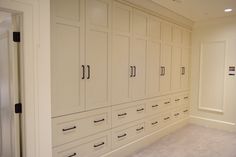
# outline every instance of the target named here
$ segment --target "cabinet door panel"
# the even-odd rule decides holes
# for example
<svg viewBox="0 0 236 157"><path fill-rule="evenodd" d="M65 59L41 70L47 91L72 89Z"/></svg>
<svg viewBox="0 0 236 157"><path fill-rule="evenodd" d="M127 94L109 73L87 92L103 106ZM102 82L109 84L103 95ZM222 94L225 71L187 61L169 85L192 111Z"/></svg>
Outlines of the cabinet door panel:
<svg viewBox="0 0 236 157"><path fill-rule="evenodd" d="M167 43L171 43L172 41L172 26L168 23L162 23L161 27L162 41L163 41Z"/></svg>
<svg viewBox="0 0 236 157"><path fill-rule="evenodd" d="M129 77L130 73L129 69L129 65L130 45L130 37L121 35L114 35L113 40L112 62L112 100L113 104L122 103L122 102L126 102L130 99L129 82Z"/></svg>
<svg viewBox="0 0 236 157"><path fill-rule="evenodd" d="M157 96L159 92L159 88L160 74L160 61L161 45L160 43L150 42L149 42L147 58L147 88L148 96Z"/></svg>
<svg viewBox="0 0 236 157"><path fill-rule="evenodd" d="M135 38L133 44L132 61L132 65L136 66L135 67L134 72L135 77L132 78L132 96L134 100L140 99L145 97L146 95L146 63L147 45L147 40L143 39L141 39Z"/></svg>
<svg viewBox="0 0 236 157"><path fill-rule="evenodd" d="M182 42L182 33L180 28L176 27L174 27L173 30L173 42L176 44L181 44Z"/></svg>
<svg viewBox="0 0 236 157"><path fill-rule="evenodd" d="M103 107L108 105L108 33L104 32L94 31L90 31L87 35L88 40L87 38L88 44L87 42L86 60L86 64L90 66L90 69L86 69L91 71L89 75L87 71L87 76L90 75L90 78L86 80L86 109L90 109L94 108Z"/></svg>
<svg viewBox="0 0 236 157"><path fill-rule="evenodd" d="M56 116L68 114L80 111L84 109L84 107L81 102L80 91L80 86L81 86L80 82L81 78L80 73L80 48L79 44L80 40L79 41L80 35L80 28L66 25L56 24L55 27L55 31L54 50L52 53L52 116ZM68 41L69 38L69 43Z"/></svg>
<svg viewBox="0 0 236 157"><path fill-rule="evenodd" d="M183 31L183 45L188 47L191 46L191 33L187 31Z"/></svg>
<svg viewBox="0 0 236 157"><path fill-rule="evenodd" d="M186 48L185 47L182 51L182 67L186 68L184 70L184 74L181 75L181 85L182 89L188 89L189 87L189 61L190 49Z"/></svg>
<svg viewBox="0 0 236 157"><path fill-rule="evenodd" d="M151 17L149 21L149 25L150 29L149 31L150 39L153 41L160 41L161 39L161 22L156 19L155 17Z"/></svg>
<svg viewBox="0 0 236 157"><path fill-rule="evenodd" d="M164 45L162 46L161 55L161 67L164 67L164 72L162 69L161 71L163 72L159 72L164 74L160 76L160 92L166 92L170 91L170 87L171 79L170 81L171 71L171 57L172 47L168 45Z"/></svg>
<svg viewBox="0 0 236 157"><path fill-rule="evenodd" d="M133 31L134 35L136 35L146 37L147 35L147 23L148 18L146 14L140 11L135 10L133 13Z"/></svg>
<svg viewBox="0 0 236 157"><path fill-rule="evenodd" d="M179 90L181 87L181 78L180 80L181 76L180 77L181 73L181 48L179 47L173 47L172 56L172 68L171 72L172 70L171 79L171 89L174 90Z"/></svg>
<svg viewBox="0 0 236 157"><path fill-rule="evenodd" d="M104 0L86 0L86 16L87 20L86 25L86 62L87 68L86 91L86 109L91 109L103 107L109 105L109 62L110 36L110 21L108 17L110 16L110 3Z"/></svg>

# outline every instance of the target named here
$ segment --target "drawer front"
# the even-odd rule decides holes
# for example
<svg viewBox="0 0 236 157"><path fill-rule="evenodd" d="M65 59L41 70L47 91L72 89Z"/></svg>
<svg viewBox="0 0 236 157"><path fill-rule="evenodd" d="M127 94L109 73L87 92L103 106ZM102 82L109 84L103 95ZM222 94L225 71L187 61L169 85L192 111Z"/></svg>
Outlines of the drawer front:
<svg viewBox="0 0 236 157"><path fill-rule="evenodd" d="M80 138L94 134L98 132L106 130L110 128L111 128L111 120L110 122L111 117L110 108L106 108L104 109L99 109L95 111L80 113L73 115L66 116L53 119L52 121L53 125L52 129L53 131L53 146L57 146Z"/></svg>
<svg viewBox="0 0 236 157"><path fill-rule="evenodd" d="M164 98L161 102L161 110L163 111L170 110L171 106L172 108L172 103L170 98L166 98L165 100Z"/></svg>
<svg viewBox="0 0 236 157"><path fill-rule="evenodd" d="M156 115L154 116L149 117L146 121L147 131L149 133L150 133L154 132L162 128L160 127L162 126L161 123L161 115Z"/></svg>
<svg viewBox="0 0 236 157"><path fill-rule="evenodd" d="M108 131L95 135L82 139L57 147L53 148L53 157L97 157L111 150L111 135L110 131Z"/></svg>
<svg viewBox="0 0 236 157"><path fill-rule="evenodd" d="M162 104L163 106L163 101L159 99L160 100L152 100L147 103L147 113L150 115L152 115L160 112L161 110Z"/></svg>
<svg viewBox="0 0 236 157"><path fill-rule="evenodd" d="M182 100L183 98L183 106L189 108L189 96L190 95L187 94L183 95Z"/></svg>
<svg viewBox="0 0 236 157"><path fill-rule="evenodd" d="M183 107L182 110L183 117L188 117L189 115L189 108L187 107Z"/></svg>
<svg viewBox="0 0 236 157"><path fill-rule="evenodd" d="M164 127L170 124L172 120L172 114L169 112L165 113L162 115L161 121L162 119L162 124Z"/></svg>
<svg viewBox="0 0 236 157"><path fill-rule="evenodd" d="M146 116L146 104L132 105L134 104L130 105L114 106L112 109L112 125L113 127L117 126L133 121L140 119Z"/></svg>
<svg viewBox="0 0 236 157"><path fill-rule="evenodd" d="M177 109L173 111L172 115L173 119L173 122L175 122L181 119L182 115L182 110L181 109Z"/></svg>
<svg viewBox="0 0 236 157"><path fill-rule="evenodd" d="M145 121L142 121L138 122L134 122L121 127L116 128L112 130L112 148L114 149L137 139L140 138L145 135L146 130Z"/></svg>
<svg viewBox="0 0 236 157"><path fill-rule="evenodd" d="M172 97L172 100L173 106L176 110L176 108L180 108L182 106L183 102L183 96L181 95L176 95Z"/></svg>

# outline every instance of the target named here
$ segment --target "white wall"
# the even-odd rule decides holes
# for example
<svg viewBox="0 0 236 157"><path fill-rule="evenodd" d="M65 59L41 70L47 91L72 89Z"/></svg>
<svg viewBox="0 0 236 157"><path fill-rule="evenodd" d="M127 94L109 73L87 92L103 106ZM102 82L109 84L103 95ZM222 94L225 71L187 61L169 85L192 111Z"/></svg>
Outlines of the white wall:
<svg viewBox="0 0 236 157"><path fill-rule="evenodd" d="M230 17L221 18L205 21L195 23L193 30L192 39L192 56L191 79L191 120L192 122L209 126L227 130L235 130L236 116L236 80L236 76L228 76L228 66L236 66L236 16ZM217 41L225 41L225 63L223 80L223 89L222 94L214 95L216 99L222 96L224 102L215 101L215 103L210 104L210 101L206 101L209 108L206 110L200 108L199 106L203 105L199 102L199 90L200 80L199 82L201 72L200 69L200 62L201 46L203 42L209 42L214 43ZM216 67L220 64L216 60L218 59L213 57L212 59L213 63L208 62ZM209 77L218 70L213 68L215 70L209 71ZM210 95L216 92L212 89L208 89ZM203 88L211 88L206 83ZM220 84L218 84L216 89L220 88ZM222 107L222 111L218 109ZM216 49L215 53L219 52ZM207 67L202 67L203 69Z"/></svg>

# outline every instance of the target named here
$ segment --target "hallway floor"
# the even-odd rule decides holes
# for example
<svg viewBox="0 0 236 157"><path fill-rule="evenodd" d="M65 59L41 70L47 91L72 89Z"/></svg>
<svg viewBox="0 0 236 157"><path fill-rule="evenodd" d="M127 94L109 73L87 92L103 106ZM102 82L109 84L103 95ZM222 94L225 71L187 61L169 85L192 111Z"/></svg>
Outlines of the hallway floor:
<svg viewBox="0 0 236 157"><path fill-rule="evenodd" d="M160 139L155 143L144 149L134 154L129 157L236 157L236 133L232 133L219 130L213 129L191 124L186 126L183 128L171 134Z"/></svg>

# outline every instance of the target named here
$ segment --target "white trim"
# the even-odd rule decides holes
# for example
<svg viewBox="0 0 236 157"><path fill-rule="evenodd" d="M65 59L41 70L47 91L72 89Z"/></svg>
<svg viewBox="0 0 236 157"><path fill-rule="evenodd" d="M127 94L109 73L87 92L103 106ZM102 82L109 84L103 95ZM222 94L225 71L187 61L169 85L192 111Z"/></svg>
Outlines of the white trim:
<svg viewBox="0 0 236 157"><path fill-rule="evenodd" d="M22 54L23 66L22 64L23 72L23 82L22 86L23 94L23 98L22 102L24 105L23 115L24 139L25 148L23 151L23 157L52 157L51 142L51 106L50 83L50 7L50 0L43 0L35 1L22 0L18 1L14 0L11 1L7 0L0 0L0 8L13 13L20 13L24 16L23 19L23 39L22 43L24 47ZM41 36L39 35L44 34Z"/></svg>
<svg viewBox="0 0 236 157"><path fill-rule="evenodd" d="M225 121L212 119L198 116L192 116L194 115L190 116L190 118L189 122L195 124L201 125L204 126L218 129L223 130L234 132L236 131L236 124L231 122L227 122Z"/></svg>

